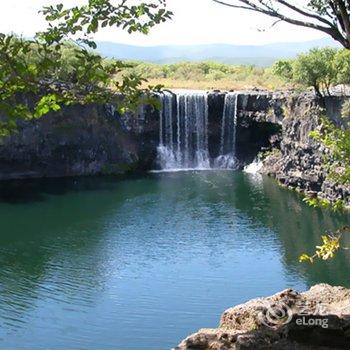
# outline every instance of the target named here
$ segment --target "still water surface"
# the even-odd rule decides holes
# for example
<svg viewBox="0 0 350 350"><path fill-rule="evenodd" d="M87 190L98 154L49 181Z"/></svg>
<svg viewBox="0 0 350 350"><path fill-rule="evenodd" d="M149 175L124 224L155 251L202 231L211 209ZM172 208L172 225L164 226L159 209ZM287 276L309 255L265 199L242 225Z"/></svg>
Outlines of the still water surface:
<svg viewBox="0 0 350 350"><path fill-rule="evenodd" d="M145 177L125 180L110 178L64 179L2 183L0 190L0 348L8 350L74 349L166 350L177 344L181 339L199 328L216 326L220 315L226 308L254 297L271 294L288 287L304 289L318 281L350 286L350 252L341 252L333 262L302 266L296 259L304 251L310 252L319 241L320 232L350 222L346 217L307 207L297 194L280 188L270 179L238 172L211 172L153 173Z"/></svg>

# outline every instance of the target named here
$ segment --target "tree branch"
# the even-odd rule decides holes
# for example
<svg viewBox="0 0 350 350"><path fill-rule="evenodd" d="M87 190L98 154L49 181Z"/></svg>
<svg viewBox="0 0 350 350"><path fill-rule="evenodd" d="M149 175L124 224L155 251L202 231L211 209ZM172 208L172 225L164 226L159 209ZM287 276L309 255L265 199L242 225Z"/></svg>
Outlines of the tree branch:
<svg viewBox="0 0 350 350"><path fill-rule="evenodd" d="M295 6L290 4L283 0L275 0L279 3L302 15L306 17L313 18L323 23L328 25L328 26L332 27L334 26L333 23L332 23L324 18L316 14L310 13L298 8Z"/></svg>
<svg viewBox="0 0 350 350"><path fill-rule="evenodd" d="M349 15L347 11L346 6L344 2L340 0L335 0L339 7L340 16L341 16L343 24L344 30L346 33L347 38L350 38L350 24Z"/></svg>
<svg viewBox="0 0 350 350"><path fill-rule="evenodd" d="M349 15L343 0L332 0L334 2L343 4L343 15L334 8L332 8L333 3L329 0L329 7L330 5L336 17L335 23L332 23L328 20L317 14L308 12L295 6L290 4L286 1L282 0L273 0L277 3L291 10L300 15L317 20L319 23L316 23L291 17L285 15L262 0L258 0L258 4L250 0L236 0L236 3L229 3L223 0L212 0L215 2L222 5L230 7L248 10L264 14L278 19L287 23L308 28L317 30L325 33L330 36L335 40L341 43L345 48L350 48L350 24ZM335 24L340 24L345 29L339 29ZM343 21L348 21L349 25L347 26ZM342 35L345 31L346 36ZM320 23L325 24L326 26L319 24ZM349 34L348 33L346 27L348 28Z"/></svg>

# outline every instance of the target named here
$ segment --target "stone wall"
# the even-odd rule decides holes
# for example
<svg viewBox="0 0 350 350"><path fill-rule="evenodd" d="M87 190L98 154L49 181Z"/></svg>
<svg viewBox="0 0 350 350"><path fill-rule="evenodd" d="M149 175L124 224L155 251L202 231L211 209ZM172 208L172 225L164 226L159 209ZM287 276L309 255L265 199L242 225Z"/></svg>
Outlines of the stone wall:
<svg viewBox="0 0 350 350"><path fill-rule="evenodd" d="M284 105L284 115L281 121L282 131L280 147L274 149L271 153L264 161L263 173L267 174L274 177L282 184L291 188L307 193L312 196L316 196L334 201L338 199L342 199L348 204L350 204L350 187L347 185L336 185L327 179L327 170L324 165L323 159L327 151L323 145L309 137L310 131L320 128L321 120L321 116L326 116L331 119L339 125L342 124L340 113L341 106L345 98L341 97L330 97L321 103L313 97L309 95L299 95L286 98Z"/></svg>

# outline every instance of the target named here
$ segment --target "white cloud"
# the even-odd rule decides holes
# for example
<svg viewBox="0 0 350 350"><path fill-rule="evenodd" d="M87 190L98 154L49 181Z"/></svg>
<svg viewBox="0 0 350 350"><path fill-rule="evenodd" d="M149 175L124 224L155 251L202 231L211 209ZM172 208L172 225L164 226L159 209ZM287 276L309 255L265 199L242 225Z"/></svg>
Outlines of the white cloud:
<svg viewBox="0 0 350 350"><path fill-rule="evenodd" d="M98 33L95 39L99 40L141 45L204 44L218 43L241 44L262 44L276 42L283 42L304 41L324 37L321 33L309 29L301 28L286 24L279 24L270 29L272 20L262 15L241 10L231 9L214 3L210 0L168 0L168 6L175 14L173 20L158 26L147 36L135 34L130 35L120 30L108 28ZM61 2L68 6L85 3L85 0L32 0L28 1L18 0L0 0L0 32L13 32L31 36L36 32L45 28L45 22L38 12L44 5L57 3ZM263 33L258 29L266 29Z"/></svg>

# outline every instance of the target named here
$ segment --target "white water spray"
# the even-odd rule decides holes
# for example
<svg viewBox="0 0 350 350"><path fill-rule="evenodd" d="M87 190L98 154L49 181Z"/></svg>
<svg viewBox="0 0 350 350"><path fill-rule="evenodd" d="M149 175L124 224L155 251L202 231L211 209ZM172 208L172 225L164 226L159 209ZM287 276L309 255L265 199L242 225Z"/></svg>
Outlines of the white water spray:
<svg viewBox="0 0 350 350"><path fill-rule="evenodd" d="M246 166L243 171L250 174L258 174L262 168L263 166L263 162L261 160L257 159L255 159L252 163Z"/></svg>
<svg viewBox="0 0 350 350"><path fill-rule="evenodd" d="M212 160L212 167L209 154L208 114L208 96L206 92L188 91L178 91L176 92L164 92L160 95L162 108L160 112L160 124L158 155L159 163L162 170L177 170L196 169L203 170L215 168L226 169L234 169L236 165L236 132L238 95L233 93L228 93L225 97L224 111L222 117L220 145L220 154L216 159Z"/></svg>
<svg viewBox="0 0 350 350"><path fill-rule="evenodd" d="M225 95L224 108L222 118L221 130L220 149L220 155L215 159L214 164L215 168L226 169L234 169L237 167L236 148L237 121L238 109L238 95L235 93L229 93Z"/></svg>

